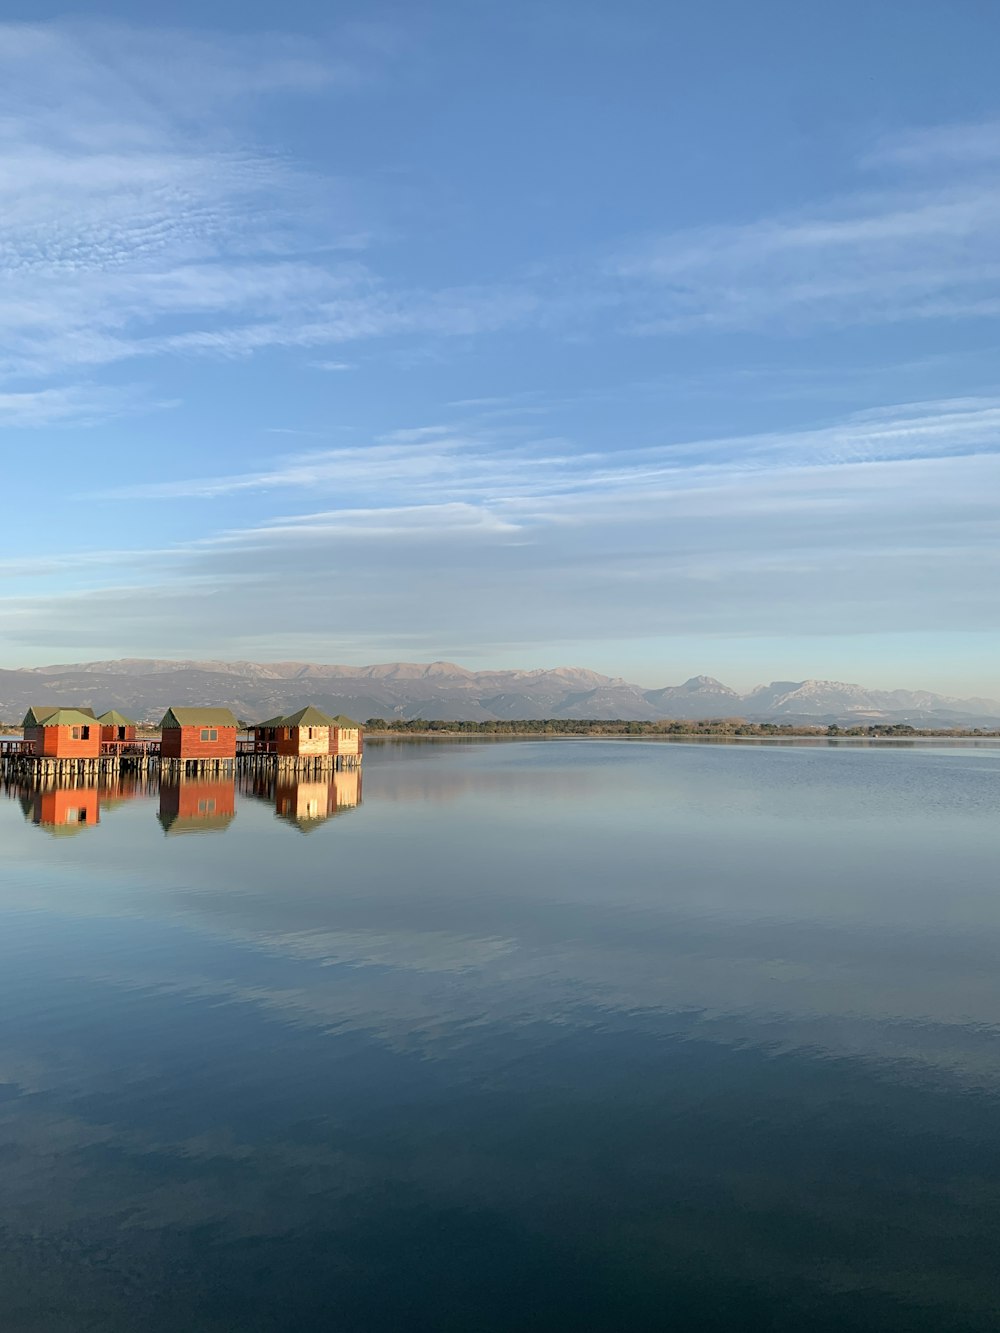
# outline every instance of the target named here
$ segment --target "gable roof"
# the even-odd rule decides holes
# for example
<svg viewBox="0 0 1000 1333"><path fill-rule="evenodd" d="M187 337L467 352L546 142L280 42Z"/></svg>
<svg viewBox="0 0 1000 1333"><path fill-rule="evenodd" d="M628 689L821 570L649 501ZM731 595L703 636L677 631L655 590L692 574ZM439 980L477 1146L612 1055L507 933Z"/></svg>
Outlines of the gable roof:
<svg viewBox="0 0 1000 1333"><path fill-rule="evenodd" d="M116 710L111 709L99 716L96 720L103 726L122 726L135 727L136 723Z"/></svg>
<svg viewBox="0 0 1000 1333"><path fill-rule="evenodd" d="M185 727L238 728L239 724L232 711L226 708L170 707L161 721L161 729L177 729Z"/></svg>
<svg viewBox="0 0 1000 1333"><path fill-rule="evenodd" d="M337 714L332 720L339 728L361 730L360 724L343 714Z"/></svg>
<svg viewBox="0 0 1000 1333"><path fill-rule="evenodd" d="M287 727L292 728L303 726L324 727L330 728L339 727L358 728L358 724L342 715L334 717L312 705L307 705L292 713L285 715L279 715L254 724L255 729Z"/></svg>
<svg viewBox="0 0 1000 1333"><path fill-rule="evenodd" d="M25 728L91 724L97 721L92 710L61 707L33 707L28 710L22 724Z"/></svg>
<svg viewBox="0 0 1000 1333"><path fill-rule="evenodd" d="M314 706L309 705L285 716L282 724L289 727L309 726L330 727L335 725L334 721L330 716Z"/></svg>

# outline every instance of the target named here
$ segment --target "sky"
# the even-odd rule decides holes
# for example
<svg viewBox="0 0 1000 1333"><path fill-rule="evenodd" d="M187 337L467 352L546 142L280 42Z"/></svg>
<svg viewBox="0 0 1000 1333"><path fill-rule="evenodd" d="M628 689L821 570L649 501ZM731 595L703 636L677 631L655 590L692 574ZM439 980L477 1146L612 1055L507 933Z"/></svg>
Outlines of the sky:
<svg viewBox="0 0 1000 1333"><path fill-rule="evenodd" d="M995 75L1000 8L991 0L947 4L742 0L363 3L48 4L0 5L0 426L4 507L0 543L0 668L129 657L341 662L453 660L470 669L584 666L654 687L709 673L738 688L807 676L1000 697L1000 84Z"/></svg>

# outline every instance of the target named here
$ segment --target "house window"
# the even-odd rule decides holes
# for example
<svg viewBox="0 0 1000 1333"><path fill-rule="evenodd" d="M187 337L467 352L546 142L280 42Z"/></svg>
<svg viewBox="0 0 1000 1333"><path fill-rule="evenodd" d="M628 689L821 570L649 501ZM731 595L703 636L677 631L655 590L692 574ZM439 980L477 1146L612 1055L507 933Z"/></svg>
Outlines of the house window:
<svg viewBox="0 0 1000 1333"><path fill-rule="evenodd" d="M84 740L88 740L90 737L90 726L81 726L81 738Z"/></svg>
<svg viewBox="0 0 1000 1333"><path fill-rule="evenodd" d="M81 730L79 726L75 726L71 728L71 738L74 740L79 740L81 737Z"/></svg>
<svg viewBox="0 0 1000 1333"><path fill-rule="evenodd" d="M198 813L204 815L210 815L216 813L216 803L215 799L203 799L198 801Z"/></svg>
<svg viewBox="0 0 1000 1333"><path fill-rule="evenodd" d="M123 742L126 738L126 727L118 727L118 740Z"/></svg>
<svg viewBox="0 0 1000 1333"><path fill-rule="evenodd" d="M308 727L307 730L307 738L312 741L313 738L313 727Z"/></svg>
<svg viewBox="0 0 1000 1333"><path fill-rule="evenodd" d="M218 740L218 733L217 729L210 729L206 728L201 730L201 740L204 742L214 742Z"/></svg>

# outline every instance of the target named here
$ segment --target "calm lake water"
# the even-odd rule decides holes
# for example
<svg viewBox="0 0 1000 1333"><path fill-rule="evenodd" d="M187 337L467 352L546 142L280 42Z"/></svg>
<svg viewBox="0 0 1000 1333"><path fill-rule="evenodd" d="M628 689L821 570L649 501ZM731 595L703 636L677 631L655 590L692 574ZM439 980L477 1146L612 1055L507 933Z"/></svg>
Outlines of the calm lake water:
<svg viewBox="0 0 1000 1333"><path fill-rule="evenodd" d="M239 1333L656 1330L996 1333L1000 1321L1000 750L988 747L742 747L599 742L371 745L363 771L329 784L154 786L40 794L5 788L0 799L0 1324L4 1333Z"/></svg>

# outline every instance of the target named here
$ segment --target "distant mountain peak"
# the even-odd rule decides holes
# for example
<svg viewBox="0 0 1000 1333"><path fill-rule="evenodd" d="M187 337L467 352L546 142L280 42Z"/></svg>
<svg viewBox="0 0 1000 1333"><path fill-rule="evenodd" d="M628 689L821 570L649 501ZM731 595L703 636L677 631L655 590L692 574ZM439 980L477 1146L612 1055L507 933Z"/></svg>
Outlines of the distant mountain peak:
<svg viewBox="0 0 1000 1333"><path fill-rule="evenodd" d="M265 663L213 660L123 659L0 671L0 719L13 723L37 702L76 704L104 710L112 706L139 718L158 719L169 705L213 704L230 708L249 721L313 703L330 712L365 718L378 716L435 720L506 720L554 717L635 720L691 720L730 717L818 724L886 721L931 726L1000 726L1000 702L982 698L963 700L924 691L870 689L858 684L824 680L774 681L741 694L710 675L698 674L679 684L650 689L582 667L474 671L443 659L428 663L394 662L355 666L290 661Z"/></svg>

